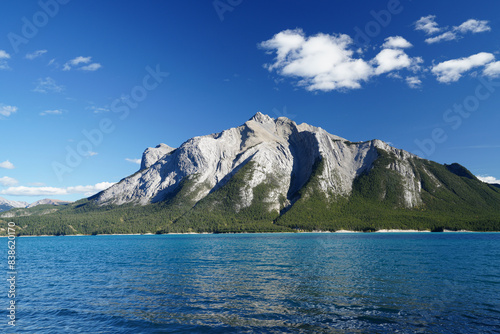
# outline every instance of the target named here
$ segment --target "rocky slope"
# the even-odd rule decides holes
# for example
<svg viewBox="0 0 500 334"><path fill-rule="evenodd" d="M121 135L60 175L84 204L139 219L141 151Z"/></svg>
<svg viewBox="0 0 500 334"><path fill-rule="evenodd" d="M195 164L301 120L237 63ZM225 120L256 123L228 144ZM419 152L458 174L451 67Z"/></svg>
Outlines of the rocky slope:
<svg viewBox="0 0 500 334"><path fill-rule="evenodd" d="M241 126L210 135L192 138L176 149L163 144L148 149L144 152L140 171L92 198L100 205L132 203L145 204L159 202L176 193L183 181L189 180L193 181L191 192L196 203L226 184L234 174L249 162L253 162L253 171L246 181L246 186L240 189L240 197L234 204L237 211L251 205L255 188L262 184L272 185L272 189L264 199L270 211L279 210L294 203L297 199L298 192L311 177L315 163L319 160L323 161L324 167L319 178L319 190L327 196L350 196L355 178L371 169L381 150L395 157L386 167L399 175L403 187L402 200L403 207L411 208L421 204L421 181L411 161L417 157L403 150L394 148L379 140L354 143L328 133L321 128L305 124L298 125L289 119L282 117L276 119L258 113Z"/></svg>
<svg viewBox="0 0 500 334"><path fill-rule="evenodd" d="M10 201L0 197L0 212L8 211L12 209L18 209L31 208L35 207L39 205L51 205L55 206L68 204L72 202L53 199L44 199L34 202L30 204L26 202ZM8 217L5 215L4 213L3 217Z"/></svg>
<svg viewBox="0 0 500 334"><path fill-rule="evenodd" d="M0 198L0 212L7 211L13 208L24 208L28 206L28 203L25 202L13 201L8 200L1 197Z"/></svg>

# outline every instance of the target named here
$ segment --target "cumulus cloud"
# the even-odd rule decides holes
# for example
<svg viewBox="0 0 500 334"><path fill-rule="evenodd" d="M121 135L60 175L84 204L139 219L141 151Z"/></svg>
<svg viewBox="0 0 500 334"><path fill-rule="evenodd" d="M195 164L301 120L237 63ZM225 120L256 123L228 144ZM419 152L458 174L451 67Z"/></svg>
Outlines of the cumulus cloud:
<svg viewBox="0 0 500 334"><path fill-rule="evenodd" d="M37 85L34 90L35 92L44 93L50 93L48 92L58 93L62 92L65 88L64 86L56 84L55 80L50 77L45 77L47 78L39 78L37 84Z"/></svg>
<svg viewBox="0 0 500 334"><path fill-rule="evenodd" d="M0 168L10 169L14 169L16 167L8 160L5 161L0 163Z"/></svg>
<svg viewBox="0 0 500 334"><path fill-rule="evenodd" d="M45 111L40 113L41 116L50 115L58 115L63 113L63 110L59 109L54 109L56 110L47 110Z"/></svg>
<svg viewBox="0 0 500 334"><path fill-rule="evenodd" d="M9 116L12 114L17 112L18 110L18 108L14 106L5 105L1 105L0 103L0 116L8 117Z"/></svg>
<svg viewBox="0 0 500 334"><path fill-rule="evenodd" d="M10 55L5 51L4 50L0 50L0 70L7 70L11 68L8 66L7 59L10 59Z"/></svg>
<svg viewBox="0 0 500 334"><path fill-rule="evenodd" d="M424 61L420 58L410 58L403 50L397 49L384 49L378 54L376 56L373 61L377 66L374 73L378 75L407 68L418 67L418 64Z"/></svg>
<svg viewBox="0 0 500 334"><path fill-rule="evenodd" d="M392 36L394 37L389 37L385 39L385 42L382 46L382 48L393 48L400 49L409 48L413 46L413 45L404 38L400 36Z"/></svg>
<svg viewBox="0 0 500 334"><path fill-rule="evenodd" d="M500 61L495 61L497 62L492 62L486 65L484 70L483 73L485 75L491 77L496 77L500 76Z"/></svg>
<svg viewBox="0 0 500 334"><path fill-rule="evenodd" d="M18 182L16 179L9 177L5 176L5 177L0 178L0 185L5 186L13 186L19 183Z"/></svg>
<svg viewBox="0 0 500 334"><path fill-rule="evenodd" d="M413 67L422 61L418 58L410 58L401 48L410 47L410 43L400 36L390 37L383 44L392 48L385 48L372 60L368 61L355 57L352 38L344 34L335 34L331 35L320 33L313 36L307 37L301 29L282 31L269 40L263 42L258 45L271 54L276 53L274 63L264 65L270 71L275 71L282 76L298 79L297 84L304 87L310 91L324 91L354 89L360 88L362 82L368 81L371 77L397 70Z"/></svg>
<svg viewBox="0 0 500 334"><path fill-rule="evenodd" d="M429 16L422 17L418 20L415 23L415 30L419 30L423 31L427 34L429 35L434 34L439 32L443 29L439 27L436 21L435 22L436 16L434 15L427 15Z"/></svg>
<svg viewBox="0 0 500 334"><path fill-rule="evenodd" d="M0 191L0 194L4 195L17 196L60 196L74 194L84 194L84 196L91 196L110 187L116 183L102 182L94 185L80 186L69 187L63 188L41 186L43 187L28 187L24 186L10 187L6 189Z"/></svg>
<svg viewBox="0 0 500 334"><path fill-rule="evenodd" d="M79 56L75 58L71 60L70 60L63 65L63 71L68 71L72 69L72 68L76 68L80 70L89 71L95 71L103 66L100 65L102 64L96 63L91 63L92 57L87 57ZM89 65L84 65L87 64Z"/></svg>
<svg viewBox="0 0 500 334"><path fill-rule="evenodd" d="M141 159L132 159L126 158L125 160L132 163L137 164L141 164Z"/></svg>
<svg viewBox="0 0 500 334"><path fill-rule="evenodd" d="M474 68L484 66L489 63L495 59L494 54L483 52L477 54L462 58L449 60L436 65L431 68L431 72L436 76L438 81L444 83L455 82L459 80L464 73Z"/></svg>
<svg viewBox="0 0 500 334"><path fill-rule="evenodd" d="M27 53L25 56L26 59L32 60L43 55L44 54L48 52L47 50L38 50L31 53Z"/></svg>
<svg viewBox="0 0 500 334"><path fill-rule="evenodd" d="M500 180L495 178L496 177L490 176L476 176L478 179L486 183L493 184L500 184Z"/></svg>

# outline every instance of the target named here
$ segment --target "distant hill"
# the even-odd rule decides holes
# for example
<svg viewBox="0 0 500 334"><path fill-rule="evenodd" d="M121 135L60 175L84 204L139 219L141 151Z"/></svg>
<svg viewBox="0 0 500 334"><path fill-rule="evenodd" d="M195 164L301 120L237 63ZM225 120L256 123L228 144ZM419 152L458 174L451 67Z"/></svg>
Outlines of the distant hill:
<svg viewBox="0 0 500 334"><path fill-rule="evenodd" d="M63 201L55 199L43 199L30 204L26 202L10 201L0 197L0 213L14 209L20 209L31 208L35 207L39 205L50 205L55 206L68 204L73 202ZM2 217L2 214L0 214L0 217Z"/></svg>

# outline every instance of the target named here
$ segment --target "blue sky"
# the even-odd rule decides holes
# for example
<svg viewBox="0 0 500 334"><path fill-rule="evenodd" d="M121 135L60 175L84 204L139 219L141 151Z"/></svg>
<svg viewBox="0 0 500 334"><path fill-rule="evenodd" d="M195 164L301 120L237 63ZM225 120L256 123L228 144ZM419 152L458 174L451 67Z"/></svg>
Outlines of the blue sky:
<svg viewBox="0 0 500 334"><path fill-rule="evenodd" d="M274 117L286 116L299 123L306 122L352 141L362 141L376 138L440 163L459 163L492 182L500 180L500 37L500 2L483 0L480 6L470 1L292 1L228 0L204 1L112 1L43 0L39 1L2 1L0 10L0 196L10 200L33 202L44 197L73 200L85 197L135 172L144 149L162 143L176 147L193 136L209 134L242 124L258 111Z"/></svg>

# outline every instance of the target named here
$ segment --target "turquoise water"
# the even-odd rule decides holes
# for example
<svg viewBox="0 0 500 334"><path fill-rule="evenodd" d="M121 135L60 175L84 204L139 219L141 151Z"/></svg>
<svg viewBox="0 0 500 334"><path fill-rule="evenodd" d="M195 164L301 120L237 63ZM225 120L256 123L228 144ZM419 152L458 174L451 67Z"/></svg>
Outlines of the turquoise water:
<svg viewBox="0 0 500 334"><path fill-rule="evenodd" d="M17 238L17 326L13 329L7 329L8 283L2 284L0 329L4 332L27 333L446 333L500 333L500 233L405 233L319 234L265 234L42 237ZM7 240L3 237L2 248L7 252ZM7 272L6 257L2 269Z"/></svg>

